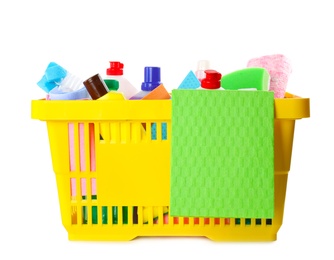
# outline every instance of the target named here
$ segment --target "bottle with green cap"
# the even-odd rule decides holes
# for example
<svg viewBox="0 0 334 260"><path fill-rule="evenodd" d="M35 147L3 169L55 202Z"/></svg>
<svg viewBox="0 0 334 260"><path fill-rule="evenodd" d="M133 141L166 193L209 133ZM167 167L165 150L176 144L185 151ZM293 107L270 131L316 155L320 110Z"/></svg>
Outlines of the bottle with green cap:
<svg viewBox="0 0 334 260"><path fill-rule="evenodd" d="M104 80L109 89L113 91L116 87L118 92L122 92L125 98L128 99L134 95L138 92L137 88L135 88L127 78L125 78L123 74L124 64L118 61L110 61L110 67L106 69L106 76ZM118 81L118 87L117 87L117 83L114 82L109 80L114 80Z"/></svg>
<svg viewBox="0 0 334 260"><path fill-rule="evenodd" d="M119 81L115 79L104 79L104 81L110 92L111 91L118 91L119 87Z"/></svg>

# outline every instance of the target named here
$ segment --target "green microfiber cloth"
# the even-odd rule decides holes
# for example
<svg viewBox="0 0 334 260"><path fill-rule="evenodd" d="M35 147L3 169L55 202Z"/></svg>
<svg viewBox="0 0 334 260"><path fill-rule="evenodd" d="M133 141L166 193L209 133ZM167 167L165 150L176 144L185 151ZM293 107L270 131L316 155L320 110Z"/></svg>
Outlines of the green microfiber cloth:
<svg viewBox="0 0 334 260"><path fill-rule="evenodd" d="M177 89L172 91L172 132L171 165L170 212L171 216L206 217L268 218L273 218L274 212L274 93L266 91L199 90L191 90Z"/></svg>
<svg viewBox="0 0 334 260"><path fill-rule="evenodd" d="M249 89L264 90L269 90L270 80L270 75L268 71L264 68L250 67L252 68L247 68L231 72L222 76L221 81L221 87L227 90Z"/></svg>

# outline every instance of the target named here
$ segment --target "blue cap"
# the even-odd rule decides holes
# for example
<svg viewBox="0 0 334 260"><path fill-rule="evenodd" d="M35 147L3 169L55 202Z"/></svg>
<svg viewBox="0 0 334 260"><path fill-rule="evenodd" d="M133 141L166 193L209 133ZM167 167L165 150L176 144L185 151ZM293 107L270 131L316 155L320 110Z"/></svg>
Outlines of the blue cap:
<svg viewBox="0 0 334 260"><path fill-rule="evenodd" d="M144 81L141 86L141 90L147 91L151 91L153 90L161 84L161 82L160 67L145 67L144 70Z"/></svg>

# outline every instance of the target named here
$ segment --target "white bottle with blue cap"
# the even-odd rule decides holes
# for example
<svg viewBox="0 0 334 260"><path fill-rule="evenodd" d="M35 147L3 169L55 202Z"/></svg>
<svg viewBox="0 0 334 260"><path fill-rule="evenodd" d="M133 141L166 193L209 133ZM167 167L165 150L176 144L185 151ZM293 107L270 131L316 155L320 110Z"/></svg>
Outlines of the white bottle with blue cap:
<svg viewBox="0 0 334 260"><path fill-rule="evenodd" d="M161 71L160 67L150 67L148 66L144 68L144 81L141 86L141 90L130 98L132 100L139 100L143 98L161 84Z"/></svg>

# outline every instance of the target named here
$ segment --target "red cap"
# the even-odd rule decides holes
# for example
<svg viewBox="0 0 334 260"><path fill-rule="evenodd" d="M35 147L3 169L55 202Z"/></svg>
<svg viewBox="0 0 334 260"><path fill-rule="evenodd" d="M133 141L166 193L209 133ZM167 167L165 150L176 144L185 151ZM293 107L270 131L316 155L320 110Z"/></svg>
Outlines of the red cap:
<svg viewBox="0 0 334 260"><path fill-rule="evenodd" d="M206 77L201 81L201 87L207 89L217 89L221 87L220 85L220 81L222 76L221 73L220 73L215 70L205 70Z"/></svg>
<svg viewBox="0 0 334 260"><path fill-rule="evenodd" d="M111 67L107 68L106 73L108 75L123 75L123 70L124 64L120 62L116 61L112 61L110 62L110 66Z"/></svg>

